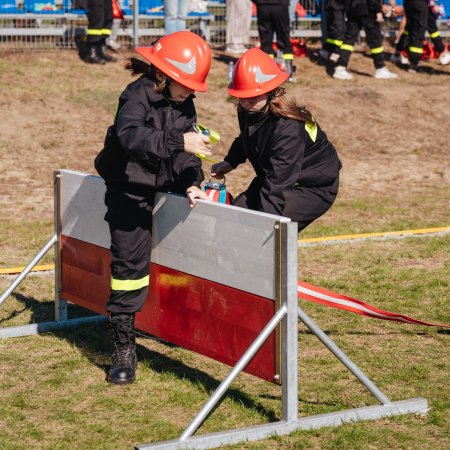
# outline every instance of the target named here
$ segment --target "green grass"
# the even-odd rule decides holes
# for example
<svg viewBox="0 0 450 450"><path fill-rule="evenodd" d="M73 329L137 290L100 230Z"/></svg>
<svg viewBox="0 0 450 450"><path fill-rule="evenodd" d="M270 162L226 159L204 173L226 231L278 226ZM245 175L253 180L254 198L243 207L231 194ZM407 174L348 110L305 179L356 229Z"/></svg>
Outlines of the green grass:
<svg viewBox="0 0 450 450"><path fill-rule="evenodd" d="M108 385L104 380L109 360L106 324L52 332L37 336L0 341L2 357L0 419L1 449L45 448L60 449L124 449L136 444L177 438L229 371L226 366L180 348L138 337L139 365L137 383L124 387ZM449 401L447 393L449 382L448 333L442 329L388 322L363 317L301 300L300 304L350 357L393 400L426 397L432 410L425 418L412 415L304 432L226 448L270 449L357 448L441 449L449 446ZM364 242L345 245L303 248L299 249L299 270L301 279L334 291L350 295L384 309L404 313L425 321L450 323L450 312L448 307L449 235L391 241ZM310 332L300 325L299 340L299 412L301 416L327 413L377 403L374 399L319 342ZM221 404L200 429L199 434L277 421L280 417L280 388L243 373L233 385ZM31 275L5 304L0 313L1 327L39 319L52 320L53 275L39 276ZM73 305L70 312L71 317L88 313ZM6 288L7 279L0 277L0 289Z"/></svg>

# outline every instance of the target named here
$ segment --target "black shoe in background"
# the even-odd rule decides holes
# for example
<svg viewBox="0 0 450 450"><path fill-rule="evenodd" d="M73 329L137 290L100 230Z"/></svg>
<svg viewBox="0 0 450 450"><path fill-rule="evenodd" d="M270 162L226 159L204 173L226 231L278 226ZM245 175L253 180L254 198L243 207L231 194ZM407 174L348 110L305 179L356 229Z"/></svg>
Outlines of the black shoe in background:
<svg viewBox="0 0 450 450"><path fill-rule="evenodd" d="M116 62L117 60L118 59L110 55L107 51L107 47L106 43L102 41L103 42L98 43L96 48L97 52L97 57L105 61L106 62Z"/></svg>
<svg viewBox="0 0 450 450"><path fill-rule="evenodd" d="M97 45L95 44L88 44L87 53L84 59L85 62L91 64L98 64L103 65L105 64L105 60L99 57L98 54L97 49Z"/></svg>

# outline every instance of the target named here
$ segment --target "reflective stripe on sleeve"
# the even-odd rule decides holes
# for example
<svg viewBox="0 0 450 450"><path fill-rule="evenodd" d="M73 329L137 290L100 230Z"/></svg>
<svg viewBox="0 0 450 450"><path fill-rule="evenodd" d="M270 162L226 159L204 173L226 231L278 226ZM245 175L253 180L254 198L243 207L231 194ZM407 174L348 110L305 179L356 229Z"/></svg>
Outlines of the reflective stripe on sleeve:
<svg viewBox="0 0 450 450"><path fill-rule="evenodd" d="M438 30L436 31L431 34L430 35L431 38L433 39L440 36L440 31Z"/></svg>
<svg viewBox="0 0 450 450"><path fill-rule="evenodd" d="M111 290L126 291L131 291L140 289L149 285L149 275L148 275L140 279L134 280L122 280L111 277Z"/></svg>
<svg viewBox="0 0 450 450"><path fill-rule="evenodd" d="M282 57L283 60L292 60L294 59L294 55L292 54L283 54Z"/></svg>

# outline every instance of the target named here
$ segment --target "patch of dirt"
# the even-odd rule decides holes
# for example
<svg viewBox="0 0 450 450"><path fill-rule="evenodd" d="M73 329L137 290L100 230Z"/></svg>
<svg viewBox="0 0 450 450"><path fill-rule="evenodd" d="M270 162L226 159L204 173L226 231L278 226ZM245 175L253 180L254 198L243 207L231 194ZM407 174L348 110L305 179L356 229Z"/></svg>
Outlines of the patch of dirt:
<svg viewBox="0 0 450 450"><path fill-rule="evenodd" d="M440 67L435 61L423 64L430 73L412 75L387 63L400 77L396 81L374 80L372 63L365 53L355 52L349 65L355 74L355 79L348 82L335 80L326 74L325 68L306 58L296 59L297 83L287 85L288 92L311 110L336 147L343 164L339 199L362 198L369 193L382 197L394 195L406 197L435 188L450 188L450 154L448 140L450 133L448 94L450 87L450 67ZM18 220L53 219L53 171L62 168L94 173L93 160L101 148L107 128L112 122L119 94L131 79L123 69L123 60L132 53L122 53L120 62L99 67L87 65L80 61L76 51L61 50L49 52L3 52L0 67L1 94L0 99L0 167L2 175L2 220L13 221ZM238 131L234 108L226 93L227 62L221 53L215 53L209 79L209 92L198 94L196 99L199 121L220 132L222 140L215 148L215 160L224 156ZM252 178L252 167L244 166L228 177L228 187L233 194L240 192ZM210 163L204 163L205 171L209 176Z"/></svg>

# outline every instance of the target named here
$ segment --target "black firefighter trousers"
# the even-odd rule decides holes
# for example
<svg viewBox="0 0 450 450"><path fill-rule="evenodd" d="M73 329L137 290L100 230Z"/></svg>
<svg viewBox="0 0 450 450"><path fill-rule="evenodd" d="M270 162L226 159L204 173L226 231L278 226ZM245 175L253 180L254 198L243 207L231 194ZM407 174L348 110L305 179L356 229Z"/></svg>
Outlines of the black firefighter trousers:
<svg viewBox="0 0 450 450"><path fill-rule="evenodd" d="M289 218L297 223L299 232L328 211L337 197L339 185L339 177L334 182L327 186L315 187L304 187L300 186L294 187L287 197L286 203L283 212L283 216ZM261 195L261 189L265 181L256 177L252 181L246 191L240 194L233 202L234 206L245 208L258 211L261 211L260 199Z"/></svg>
<svg viewBox="0 0 450 450"><path fill-rule="evenodd" d="M146 197L129 194L108 186L105 196L105 203L107 207L105 218L109 225L111 238L111 294L105 310L112 314L135 313L141 309L147 296L149 283L149 268L151 256L152 214L154 203L154 193Z"/></svg>
<svg viewBox="0 0 450 450"><path fill-rule="evenodd" d="M259 4L257 8L257 21L258 29L261 45L261 50L270 55L274 55L274 51L272 46L274 34L274 31L276 33L277 45L278 49L282 52L286 59L293 59L293 52L290 40L290 28L289 5Z"/></svg>
<svg viewBox="0 0 450 450"><path fill-rule="evenodd" d="M349 60L354 48L354 45L359 35L361 29L365 29L366 38L375 67L377 69L384 67L384 55L383 40L379 21L377 23L374 16L366 15L360 16L348 14L347 19L347 27L343 43L340 49L340 58L337 65L347 67Z"/></svg>
<svg viewBox="0 0 450 450"><path fill-rule="evenodd" d="M428 4L427 0L404 0L404 8L407 21L406 26L406 31L408 32L409 40L409 45L408 50L410 63L415 66L417 66L423 53L423 41L424 41L428 18Z"/></svg>
<svg viewBox="0 0 450 450"><path fill-rule="evenodd" d="M87 29L87 40L89 44L93 44L101 42L111 35L111 30L113 21L112 0L88 0L87 3L88 31Z"/></svg>
<svg viewBox="0 0 450 450"><path fill-rule="evenodd" d="M346 28L345 2L341 0L327 0L325 5L327 21L327 31L325 49L330 53L338 53L344 39Z"/></svg>
<svg viewBox="0 0 450 450"><path fill-rule="evenodd" d="M432 12L429 7L428 13L427 24L426 28L433 43L436 51L439 54L445 50L445 46L442 39L437 23L437 15ZM396 51L399 53L409 47L409 33L406 26L405 30L402 34L396 46Z"/></svg>

